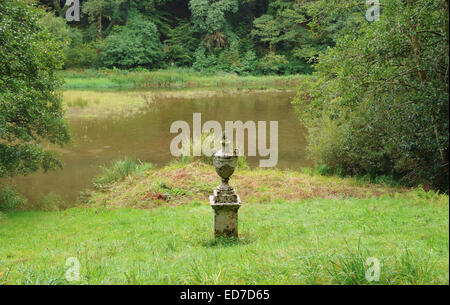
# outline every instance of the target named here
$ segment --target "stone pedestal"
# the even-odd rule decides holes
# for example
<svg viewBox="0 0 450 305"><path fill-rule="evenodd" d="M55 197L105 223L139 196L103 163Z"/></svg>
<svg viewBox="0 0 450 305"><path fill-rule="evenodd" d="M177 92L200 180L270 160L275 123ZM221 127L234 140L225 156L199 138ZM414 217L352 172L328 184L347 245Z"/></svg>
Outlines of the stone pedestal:
<svg viewBox="0 0 450 305"><path fill-rule="evenodd" d="M214 195L210 196L210 200L211 206L214 211L214 215L213 232L215 237L238 237L238 211L241 206L240 198L235 192L234 190L230 188L225 190L220 188L214 191Z"/></svg>
<svg viewBox="0 0 450 305"><path fill-rule="evenodd" d="M210 196L210 202L214 212L214 220L213 231L215 237L238 237L238 210L241 205L240 198L229 184L229 179L233 174L237 166L238 156L238 150L230 151L230 143L226 139L226 135L223 134L222 149L213 156L213 164L217 174L221 177L222 183L214 192L214 196Z"/></svg>

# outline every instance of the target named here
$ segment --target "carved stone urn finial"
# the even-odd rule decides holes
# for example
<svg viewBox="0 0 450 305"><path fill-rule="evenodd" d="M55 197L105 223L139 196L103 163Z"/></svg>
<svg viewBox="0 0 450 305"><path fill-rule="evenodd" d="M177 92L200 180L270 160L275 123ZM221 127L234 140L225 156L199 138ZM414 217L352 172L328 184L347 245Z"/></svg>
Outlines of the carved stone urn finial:
<svg viewBox="0 0 450 305"><path fill-rule="evenodd" d="M230 143L226 137L226 133L224 133L222 140L222 147L220 151L213 155L213 164L217 173L222 179L222 184L219 189L226 190L232 189L231 188L228 183L230 178L236 169L238 158L237 150L231 151L230 147Z"/></svg>
<svg viewBox="0 0 450 305"><path fill-rule="evenodd" d="M228 141L224 132L222 142L222 149L213 156L213 164L216 171L223 183L214 191L214 195L210 196L210 203L214 211L214 235L217 237L223 236L232 237L238 237L238 210L241 205L240 198L229 184L229 179L233 174L237 166L238 156L237 150L232 150L230 147L230 142Z"/></svg>

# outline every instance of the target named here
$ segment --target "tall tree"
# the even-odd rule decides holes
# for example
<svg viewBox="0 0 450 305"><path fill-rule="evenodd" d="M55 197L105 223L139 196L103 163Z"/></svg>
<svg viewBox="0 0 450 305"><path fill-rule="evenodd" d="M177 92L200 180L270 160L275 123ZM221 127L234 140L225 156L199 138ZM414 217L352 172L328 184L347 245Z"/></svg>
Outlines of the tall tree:
<svg viewBox="0 0 450 305"><path fill-rule="evenodd" d="M61 145L68 142L70 138L68 128L63 116L61 97L56 91L61 86L61 80L55 75L55 70L61 68L64 56L63 50L66 43L60 39L56 40L41 24L39 20L43 13L19 0L2 0L0 4L0 177L27 174L42 168L46 170L58 168L61 164L52 153L43 149L42 142L48 142Z"/></svg>
<svg viewBox="0 0 450 305"><path fill-rule="evenodd" d="M227 15L238 12L239 3L238 0L191 0L189 4L192 15L191 19L197 31L204 34L204 39L209 47L215 47L220 48L224 47L227 41L227 37L225 33L227 25Z"/></svg>
<svg viewBox="0 0 450 305"><path fill-rule="evenodd" d="M254 25L252 34L257 41L268 45L268 54L263 62L269 69L272 64L272 70L278 70L277 66L283 63L288 63L288 58L290 64L299 61L305 63L312 59L316 58L318 54L323 52L327 46L327 41L316 35L310 31L309 23L311 20L310 11L315 1L305 0L273 0L269 2L267 12L254 20Z"/></svg>

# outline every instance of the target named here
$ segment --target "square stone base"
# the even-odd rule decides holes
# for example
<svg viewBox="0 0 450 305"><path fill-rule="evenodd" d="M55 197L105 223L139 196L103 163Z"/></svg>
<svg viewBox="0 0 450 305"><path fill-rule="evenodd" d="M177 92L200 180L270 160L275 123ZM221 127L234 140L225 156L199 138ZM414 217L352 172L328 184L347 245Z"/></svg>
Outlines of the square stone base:
<svg viewBox="0 0 450 305"><path fill-rule="evenodd" d="M214 196L210 196L210 200L211 206L214 211L214 215L213 232L215 237L238 237L238 211L241 206L240 201L238 196L238 202L234 203L214 203Z"/></svg>

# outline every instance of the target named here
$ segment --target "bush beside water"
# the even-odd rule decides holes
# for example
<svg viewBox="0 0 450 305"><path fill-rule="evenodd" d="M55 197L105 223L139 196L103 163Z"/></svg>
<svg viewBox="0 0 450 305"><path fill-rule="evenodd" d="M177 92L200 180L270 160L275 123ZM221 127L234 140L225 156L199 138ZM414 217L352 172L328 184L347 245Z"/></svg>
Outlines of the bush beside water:
<svg viewBox="0 0 450 305"><path fill-rule="evenodd" d="M16 189L10 186L1 186L0 184L0 212L10 212L19 209L23 207L27 201L25 197L19 193Z"/></svg>

